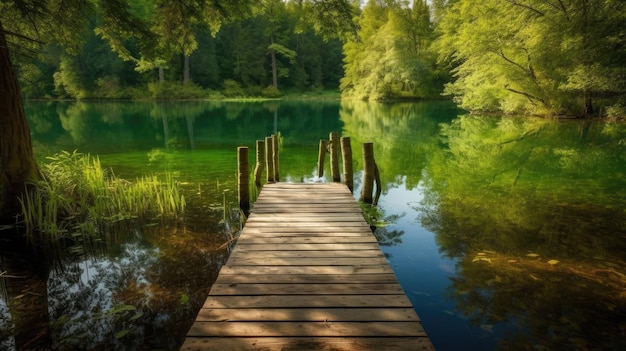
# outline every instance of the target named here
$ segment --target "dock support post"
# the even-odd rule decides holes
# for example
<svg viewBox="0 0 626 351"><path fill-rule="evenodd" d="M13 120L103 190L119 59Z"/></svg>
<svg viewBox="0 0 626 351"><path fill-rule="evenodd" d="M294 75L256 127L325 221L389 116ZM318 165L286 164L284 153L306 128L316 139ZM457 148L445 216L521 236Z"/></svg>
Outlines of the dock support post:
<svg viewBox="0 0 626 351"><path fill-rule="evenodd" d="M256 164L254 172L255 185L259 189L262 185L261 179L262 175L265 165L265 145L264 140L256 140Z"/></svg>
<svg viewBox="0 0 626 351"><path fill-rule="evenodd" d="M339 137L337 132L330 132L330 149L331 171L331 175L334 182L341 182L340 176L339 167Z"/></svg>
<svg viewBox="0 0 626 351"><path fill-rule="evenodd" d="M372 204L372 198L373 188L375 173L375 165L373 149L373 143L369 142L370 143L363 143L363 161L364 167L363 184L360 199L360 201L370 204Z"/></svg>
<svg viewBox="0 0 626 351"><path fill-rule="evenodd" d="M280 181L279 170L279 152L278 143L279 135L277 134L272 134L273 152L273 161L274 175L274 179L277 183L278 182Z"/></svg>
<svg viewBox="0 0 626 351"><path fill-rule="evenodd" d="M348 187L351 193L353 192L353 168L352 155L351 142L350 137L341 137L341 145L343 165L344 182Z"/></svg>
<svg viewBox="0 0 626 351"><path fill-rule="evenodd" d="M248 151L248 147L238 147L238 192L239 206L241 210L243 210L246 215L249 213L250 207L249 180L249 172Z"/></svg>
<svg viewBox="0 0 626 351"><path fill-rule="evenodd" d="M265 140L265 155L266 167L267 179L267 183L274 183L274 179L273 150L273 145L272 138L270 137L266 137Z"/></svg>
<svg viewBox="0 0 626 351"><path fill-rule="evenodd" d="M318 161L317 168L317 176L321 178L324 174L324 170L325 156L327 148L327 141L325 140L320 140L319 145Z"/></svg>

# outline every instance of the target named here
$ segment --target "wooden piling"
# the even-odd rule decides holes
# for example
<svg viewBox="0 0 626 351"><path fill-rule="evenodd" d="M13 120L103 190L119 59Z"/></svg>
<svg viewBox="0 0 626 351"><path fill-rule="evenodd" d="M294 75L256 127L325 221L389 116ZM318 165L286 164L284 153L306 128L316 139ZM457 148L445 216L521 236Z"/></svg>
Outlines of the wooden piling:
<svg viewBox="0 0 626 351"><path fill-rule="evenodd" d="M326 154L327 146L327 141L325 140L320 140L319 145L318 161L317 168L317 176L321 178L324 174L325 154Z"/></svg>
<svg viewBox="0 0 626 351"><path fill-rule="evenodd" d="M266 167L267 179L267 183L271 183L275 182L274 164L273 151L273 144L272 137L265 137L265 155Z"/></svg>
<svg viewBox="0 0 626 351"><path fill-rule="evenodd" d="M278 182L280 181L279 170L279 152L278 143L279 135L277 134L272 134L273 152L273 157L274 175L274 179L277 183Z"/></svg>
<svg viewBox="0 0 626 351"><path fill-rule="evenodd" d="M375 174L375 163L374 158L373 143L369 142L370 143L363 143L363 161L364 167L363 184L360 199L360 201L367 203L372 204L372 197Z"/></svg>
<svg viewBox="0 0 626 351"><path fill-rule="evenodd" d="M238 179L238 193L239 205L240 209L244 211L244 213L248 214L250 209L249 176L248 148L249 147L238 147Z"/></svg>
<svg viewBox="0 0 626 351"><path fill-rule="evenodd" d="M255 185L259 188L263 185L261 180L263 171L265 167L265 144L264 140L256 140L256 164L254 172Z"/></svg>
<svg viewBox="0 0 626 351"><path fill-rule="evenodd" d="M350 137L343 137L339 140L341 140L341 146L343 165L344 182L348 187L351 193L353 191L353 170L352 155L351 142Z"/></svg>
<svg viewBox="0 0 626 351"><path fill-rule="evenodd" d="M339 168L339 137L337 132L330 132L330 149L331 171L331 175L334 182L341 182Z"/></svg>

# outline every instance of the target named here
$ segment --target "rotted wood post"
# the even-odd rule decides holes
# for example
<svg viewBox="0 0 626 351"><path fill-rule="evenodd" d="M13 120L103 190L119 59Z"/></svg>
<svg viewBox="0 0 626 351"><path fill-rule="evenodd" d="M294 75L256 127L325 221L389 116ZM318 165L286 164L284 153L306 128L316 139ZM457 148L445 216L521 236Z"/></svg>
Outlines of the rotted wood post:
<svg viewBox="0 0 626 351"><path fill-rule="evenodd" d="M273 145L272 138L270 137L266 137L265 140L265 155L266 167L267 179L267 183L271 183L275 182L274 178L273 149Z"/></svg>
<svg viewBox="0 0 626 351"><path fill-rule="evenodd" d="M331 171L331 175L334 182L340 182L341 178L339 170L339 137L337 132L330 132L330 151Z"/></svg>
<svg viewBox="0 0 626 351"><path fill-rule="evenodd" d="M249 177L248 147L238 147L238 190L238 194L239 206L241 210L243 210L246 215L249 213L250 208Z"/></svg>
<svg viewBox="0 0 626 351"><path fill-rule="evenodd" d="M278 143L279 135L277 134L272 134L273 151L273 155L274 177L275 182L279 182L280 177L279 174L279 152Z"/></svg>
<svg viewBox="0 0 626 351"><path fill-rule="evenodd" d="M376 169L374 158L373 143L363 143L363 158L364 170L362 191L361 192L360 201L370 204L372 204L372 199L373 189L375 174L375 167Z"/></svg>
<svg viewBox="0 0 626 351"><path fill-rule="evenodd" d="M350 137L343 137L339 140L341 140L341 145L343 165L344 182L348 187L351 193L353 191L353 168L352 155L351 142Z"/></svg>
<svg viewBox="0 0 626 351"><path fill-rule="evenodd" d="M256 164L254 172L255 185L259 188L263 185L261 181L263 171L265 166L265 144L264 140L256 140Z"/></svg>
<svg viewBox="0 0 626 351"><path fill-rule="evenodd" d="M319 145L318 161L317 168L317 176L321 178L324 174L325 154L326 154L327 146L327 141L325 140L320 140Z"/></svg>

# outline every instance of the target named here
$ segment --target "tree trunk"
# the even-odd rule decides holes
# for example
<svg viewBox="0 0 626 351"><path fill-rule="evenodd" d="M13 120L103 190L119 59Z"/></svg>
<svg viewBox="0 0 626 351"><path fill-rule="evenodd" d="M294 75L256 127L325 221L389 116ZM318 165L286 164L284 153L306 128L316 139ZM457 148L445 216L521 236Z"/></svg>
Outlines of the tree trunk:
<svg viewBox="0 0 626 351"><path fill-rule="evenodd" d="M184 58L184 65L183 80L183 84L187 84L190 80L190 57L189 55L185 55Z"/></svg>
<svg viewBox="0 0 626 351"><path fill-rule="evenodd" d="M592 115L594 112L592 100L592 97L590 93L586 93L585 96L585 100L582 114L583 116Z"/></svg>
<svg viewBox="0 0 626 351"><path fill-rule="evenodd" d="M159 77L159 83L163 83L165 81L164 72L164 68L161 66L160 65L158 69Z"/></svg>
<svg viewBox="0 0 626 351"><path fill-rule="evenodd" d="M273 84L274 88L278 89L277 73L276 54L274 48L270 50L272 68L272 72ZM274 44L273 35L270 39L272 45Z"/></svg>
<svg viewBox="0 0 626 351"><path fill-rule="evenodd" d="M25 114L18 84L17 77L14 72L6 40L1 23L0 24L0 222L11 219L18 212L19 207L18 196L24 192L26 185L38 179L40 175L33 154L30 132Z"/></svg>

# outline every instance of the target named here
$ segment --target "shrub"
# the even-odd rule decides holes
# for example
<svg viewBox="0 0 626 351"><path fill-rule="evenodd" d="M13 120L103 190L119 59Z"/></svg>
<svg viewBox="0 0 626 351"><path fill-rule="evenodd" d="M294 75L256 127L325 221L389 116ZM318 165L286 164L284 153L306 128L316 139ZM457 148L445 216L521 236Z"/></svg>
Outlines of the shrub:
<svg viewBox="0 0 626 351"><path fill-rule="evenodd" d="M282 94L279 89L273 86L274 85L269 85L269 86L262 90L261 95L264 97L273 98L277 98L281 96Z"/></svg>
<svg viewBox="0 0 626 351"><path fill-rule="evenodd" d="M246 95L245 94L239 83L234 80L230 79L226 79L223 84L224 86L223 95L226 97L243 97Z"/></svg>

